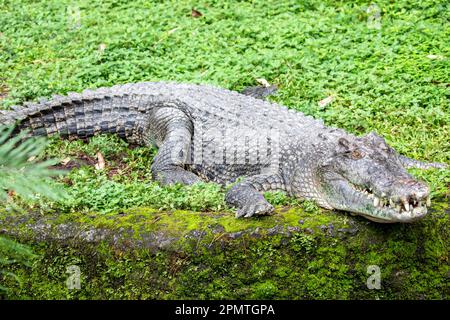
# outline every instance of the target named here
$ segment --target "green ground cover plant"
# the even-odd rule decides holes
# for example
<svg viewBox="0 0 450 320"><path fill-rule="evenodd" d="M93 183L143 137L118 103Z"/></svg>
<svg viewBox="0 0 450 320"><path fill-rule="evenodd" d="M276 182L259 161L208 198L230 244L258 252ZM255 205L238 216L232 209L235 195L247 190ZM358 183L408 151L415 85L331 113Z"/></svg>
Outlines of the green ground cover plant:
<svg viewBox="0 0 450 320"><path fill-rule="evenodd" d="M138 81L173 81L211 84L235 90L254 85L262 77L280 89L270 100L324 120L326 124L360 135L375 131L386 138L387 142L404 155L427 161L450 163L450 4L446 1L376 1L374 5L367 1L146 1L54 0L48 1L0 0L0 109L30 100L91 88ZM56 200L38 196L15 199L22 207L44 216L96 215L109 217L144 207L157 212L175 212L179 210L232 217L234 212L224 204L224 188L208 183L190 187L183 186L163 187L152 181L149 168L157 150L143 146L131 146L114 136L100 135L85 141L70 141L53 138L38 159L58 158L55 168L69 171L51 182L66 195ZM371 247L364 253L383 264L402 252L406 261L415 261L414 251L407 243L420 243L425 237L435 241L426 244L422 267L416 267L410 272L409 285L420 283L399 295L392 291L381 297L445 298L445 275L448 270L448 205L450 194L450 170L410 171L430 184L435 209L419 224L420 233L403 240L400 231L414 232L412 227L400 227L388 237L381 254ZM307 234L293 238L291 251L315 257L309 264L307 273L294 268L306 284L301 290L307 298L352 297L353 284L347 279L347 270L338 269L346 255L357 251L358 245L347 248L340 246L334 254ZM277 256L279 268L274 271L261 270L274 276L249 280L249 292L239 291L235 297L254 297L258 298L291 297L287 284L274 279L294 279L282 266L294 263ZM293 210L318 221L317 226L333 220L328 212L310 203L277 193L265 195L280 210ZM195 277L210 284L203 297L230 297L233 286L199 273ZM195 262L186 266L187 273L173 283L174 293L166 295L161 288L160 297L191 297L186 285L193 273ZM49 282L45 297L65 296L63 289L52 286L52 276L46 275ZM158 297L136 288L125 288L128 293L120 297ZM328 273L331 256L337 259L332 267L341 278L325 285L324 278L332 279ZM270 223L275 216L260 221L237 222L238 229ZM231 260L212 260L207 267L231 268ZM435 281L438 289L427 295L427 284ZM105 166L98 169L99 155L105 159ZM336 285L344 288L342 296L334 289ZM246 280L239 277L239 286L247 285ZM82 297L103 296L92 292ZM332 103L319 104L329 96ZM335 213L345 219L352 218L343 213ZM382 227L372 227L375 235ZM45 263L51 264L51 257L46 256ZM286 219L294 222L294 213ZM202 291L199 285L192 293ZM193 14L192 7L202 14ZM41 279L36 272L33 280ZM109 259L104 265L114 265ZM20 291L19 296L31 294Z"/></svg>

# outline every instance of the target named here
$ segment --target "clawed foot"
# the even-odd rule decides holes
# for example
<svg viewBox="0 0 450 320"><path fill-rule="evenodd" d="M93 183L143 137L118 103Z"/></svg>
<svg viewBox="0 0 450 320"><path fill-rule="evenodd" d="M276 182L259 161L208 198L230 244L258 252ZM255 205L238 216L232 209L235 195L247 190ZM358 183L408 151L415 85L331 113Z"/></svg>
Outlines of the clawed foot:
<svg viewBox="0 0 450 320"><path fill-rule="evenodd" d="M270 204L266 200L263 195L250 185L245 183L241 183L233 186L227 193L225 197L226 203L236 208L237 207L236 218L242 217L247 218L255 216L270 215L274 212L274 207Z"/></svg>
<svg viewBox="0 0 450 320"><path fill-rule="evenodd" d="M235 216L238 218L242 217L247 218L254 216L271 215L274 213L274 207L266 201L265 200L258 203L249 203L238 209Z"/></svg>

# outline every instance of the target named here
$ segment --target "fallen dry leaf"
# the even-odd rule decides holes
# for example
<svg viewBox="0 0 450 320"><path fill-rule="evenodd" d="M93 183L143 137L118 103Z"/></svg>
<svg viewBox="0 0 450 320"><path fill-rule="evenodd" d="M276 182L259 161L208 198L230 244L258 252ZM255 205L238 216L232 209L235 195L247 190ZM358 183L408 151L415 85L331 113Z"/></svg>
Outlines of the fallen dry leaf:
<svg viewBox="0 0 450 320"><path fill-rule="evenodd" d="M428 58L432 60L443 60L444 58L445 57L441 55L437 55L431 54L426 56L428 57L426 58Z"/></svg>
<svg viewBox="0 0 450 320"><path fill-rule="evenodd" d="M97 161L98 161L95 165L95 169L98 170L103 170L105 167L105 161L103 156L99 151L97 154Z"/></svg>
<svg viewBox="0 0 450 320"><path fill-rule="evenodd" d="M99 53L100 52L104 52L106 48L106 44L102 43L101 43L98 48Z"/></svg>
<svg viewBox="0 0 450 320"><path fill-rule="evenodd" d="M260 78L255 80L260 84L265 87L270 87L270 83L267 80L263 78Z"/></svg>
<svg viewBox="0 0 450 320"><path fill-rule="evenodd" d="M318 102L318 105L322 108L326 107L328 105L332 102L333 102L333 101L335 97L334 96L330 96Z"/></svg>
<svg viewBox="0 0 450 320"><path fill-rule="evenodd" d="M2 85L0 85L0 100L1 100L6 97L8 92L8 88L6 86Z"/></svg>
<svg viewBox="0 0 450 320"><path fill-rule="evenodd" d="M71 158L69 157L64 158L61 162L61 164L65 166L66 165L70 162Z"/></svg>
<svg viewBox="0 0 450 320"><path fill-rule="evenodd" d="M13 198L16 194L14 190L8 190L7 193L7 201L10 202L14 199Z"/></svg>
<svg viewBox="0 0 450 320"><path fill-rule="evenodd" d="M192 8L191 12L191 16L195 18L197 18L203 16L203 14L199 11L193 8Z"/></svg>
<svg viewBox="0 0 450 320"><path fill-rule="evenodd" d="M179 27L176 27L176 28L169 30L168 33L169 35L173 33L179 29Z"/></svg>

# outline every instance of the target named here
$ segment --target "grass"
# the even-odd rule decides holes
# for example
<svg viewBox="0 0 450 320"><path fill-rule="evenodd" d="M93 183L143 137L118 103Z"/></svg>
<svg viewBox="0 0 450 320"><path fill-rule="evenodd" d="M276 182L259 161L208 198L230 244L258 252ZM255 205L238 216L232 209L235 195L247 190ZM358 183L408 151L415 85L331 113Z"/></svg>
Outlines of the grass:
<svg viewBox="0 0 450 320"><path fill-rule="evenodd" d="M343 128L355 134L364 134L373 130L384 136L391 145L407 156L424 160L450 163L450 78L450 41L449 14L450 6L447 1L376 1L381 13L381 29L368 27L367 1L353 1L212 1L195 4L195 9L202 13L202 17L192 17L192 1L167 1L155 3L147 1L0 1L0 108L45 96L128 82L169 80L211 84L237 90L256 83L256 79L263 78L279 86L280 90L271 100L322 119L329 125ZM69 159L70 174L56 182L68 193L64 200L53 202L38 198L27 204L44 212L64 212L83 211L118 212L129 207L144 206L165 209L189 209L199 211L224 211L223 190L209 183L194 187L161 187L151 181L149 168L156 150L143 147L128 148L126 143L110 136L98 136L87 142L53 140L43 156ZM425 172L414 170L414 174L430 183L434 198L449 198L450 170L431 170ZM297 201L280 194L268 196L275 205L300 205ZM104 170L94 170L97 152L101 152L107 162ZM320 107L318 101L334 95L334 102Z"/></svg>

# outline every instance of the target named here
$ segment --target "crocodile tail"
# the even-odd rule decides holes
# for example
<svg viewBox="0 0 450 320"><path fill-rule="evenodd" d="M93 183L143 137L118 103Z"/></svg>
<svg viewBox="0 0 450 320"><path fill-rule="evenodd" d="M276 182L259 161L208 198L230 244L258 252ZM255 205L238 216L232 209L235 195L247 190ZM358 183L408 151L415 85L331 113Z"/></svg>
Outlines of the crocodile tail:
<svg viewBox="0 0 450 320"><path fill-rule="evenodd" d="M139 108L135 108L137 95L133 94L128 85L110 87L93 90L86 90L81 93L70 93L66 96L53 96L50 100L43 99L35 103L25 103L21 106L14 106L9 110L0 110L0 125L15 125L15 131L28 130L30 136L48 136L56 134L65 137L84 139L99 133L114 133L124 138L130 139L139 135L143 128L137 124L142 117Z"/></svg>

